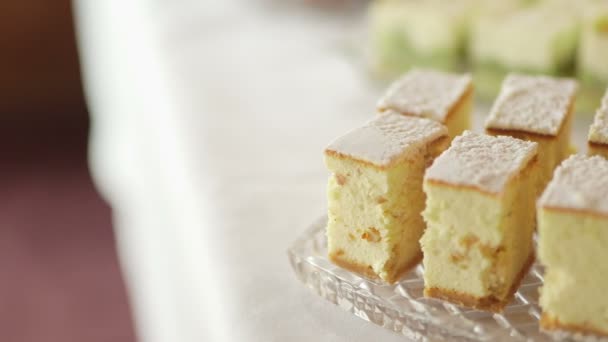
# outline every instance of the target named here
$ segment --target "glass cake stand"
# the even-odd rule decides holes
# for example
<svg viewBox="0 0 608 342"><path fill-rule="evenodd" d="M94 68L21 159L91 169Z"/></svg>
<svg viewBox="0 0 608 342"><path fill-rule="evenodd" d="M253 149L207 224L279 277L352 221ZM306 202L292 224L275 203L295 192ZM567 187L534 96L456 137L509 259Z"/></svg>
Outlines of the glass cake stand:
<svg viewBox="0 0 608 342"><path fill-rule="evenodd" d="M325 228L327 218L325 216L316 220L289 248L288 253L291 265L299 280L315 293L345 310L365 320L393 331L415 341L426 341L440 339L448 339L452 341L501 341L505 340L526 341L574 340L581 341L600 341L601 339L591 336L576 334L542 332L539 328L540 309L538 305L538 290L543 281L543 271L540 265L534 264L522 282L514 297L502 313L494 313L464 308L441 300L423 297L423 266L419 265L408 273L397 283L392 285L369 279L336 266L327 259Z"/></svg>

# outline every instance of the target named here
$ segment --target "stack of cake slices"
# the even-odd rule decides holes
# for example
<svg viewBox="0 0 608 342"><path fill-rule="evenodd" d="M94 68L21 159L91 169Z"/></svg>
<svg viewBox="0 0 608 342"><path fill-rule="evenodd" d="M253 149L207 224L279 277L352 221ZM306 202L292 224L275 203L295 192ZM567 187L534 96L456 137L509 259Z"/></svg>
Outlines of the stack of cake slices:
<svg viewBox="0 0 608 342"><path fill-rule="evenodd" d="M415 69L395 81L379 101L374 119L332 141L325 151L325 162L331 174L328 183L328 216L327 231L329 259L337 265L367 277L393 284L422 260L424 268L425 295L481 310L501 311L509 301L537 255L546 270L540 301L543 312L541 326L547 330L567 330L608 336L608 275L608 219L608 139L608 91L601 104L589 132L589 156L571 154L570 134L577 83L570 79L510 74L503 80L500 92L485 122L485 133L470 131L473 85L470 75ZM536 254L533 236L538 231L538 248Z"/></svg>

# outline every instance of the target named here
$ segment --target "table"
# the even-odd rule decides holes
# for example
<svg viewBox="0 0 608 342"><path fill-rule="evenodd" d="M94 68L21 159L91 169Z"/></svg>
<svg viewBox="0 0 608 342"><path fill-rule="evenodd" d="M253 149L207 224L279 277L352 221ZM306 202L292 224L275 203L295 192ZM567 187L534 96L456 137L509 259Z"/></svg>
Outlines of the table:
<svg viewBox="0 0 608 342"><path fill-rule="evenodd" d="M87 96L93 121L90 143L90 163L96 183L113 208L119 254L136 319L138 333L142 341L335 341L404 340L399 336L361 320L320 299L297 282L286 258L286 248L325 208L324 188L327 176L322 160L322 148L333 138L369 119L372 115L380 88L369 81L361 62L351 51L362 24L361 10L322 12L279 1L157 1L79 0L75 2L79 42ZM583 142L586 121L577 122L577 142ZM487 108L480 108L476 115L483 115Z"/></svg>
<svg viewBox="0 0 608 342"><path fill-rule="evenodd" d="M403 340L398 336L354 317L317 297L298 282L290 268L285 251L291 241L324 211L326 173L322 160L322 149L332 138L367 119L373 112L377 89L368 82L359 65L348 54L348 42L360 19L356 11L327 13L290 4L259 1L183 2L79 0L75 2L79 43L87 97L93 121L90 143L90 164L98 187L112 206L120 260L127 283L141 341L279 341L335 341Z"/></svg>

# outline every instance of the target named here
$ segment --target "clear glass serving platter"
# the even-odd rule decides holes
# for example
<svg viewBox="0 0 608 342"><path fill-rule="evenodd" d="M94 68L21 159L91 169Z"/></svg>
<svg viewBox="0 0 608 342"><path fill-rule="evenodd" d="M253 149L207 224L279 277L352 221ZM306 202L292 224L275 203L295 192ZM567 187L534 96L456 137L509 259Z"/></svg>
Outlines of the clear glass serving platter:
<svg viewBox="0 0 608 342"><path fill-rule="evenodd" d="M441 339L448 339L452 341L501 341L506 340L527 341L576 340L594 341L599 339L593 337L560 333L549 334L539 330L540 309L538 305L538 289L543 281L542 267L537 264L533 265L509 304L501 314L469 309L439 300L423 297L423 266L419 265L407 274L396 284L390 285L355 274L332 264L327 257L325 229L327 217L320 217L289 248L288 253L291 264L299 280L318 295L361 318L395 332L415 341L425 341Z"/></svg>

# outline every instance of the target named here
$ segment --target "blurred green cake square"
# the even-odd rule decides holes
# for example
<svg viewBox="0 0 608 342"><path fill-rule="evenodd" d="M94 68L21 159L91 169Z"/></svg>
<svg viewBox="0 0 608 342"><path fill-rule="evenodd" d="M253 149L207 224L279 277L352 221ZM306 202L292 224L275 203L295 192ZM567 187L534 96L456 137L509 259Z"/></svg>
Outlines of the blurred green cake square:
<svg viewBox="0 0 608 342"><path fill-rule="evenodd" d="M385 0L372 2L369 9L369 24L374 70L382 76L399 74L413 66L429 67L444 70L453 70L463 61L468 13L469 2L450 2L434 0L409 1L405 0Z"/></svg>
<svg viewBox="0 0 608 342"><path fill-rule="evenodd" d="M500 86L500 80L510 71L517 71L538 74L560 75L573 71L576 53L579 23L577 11L571 11L568 6L557 3L536 5L505 13L497 13L479 16L472 25L470 38L469 53L471 62L474 66L475 81L481 94L486 98L495 96Z"/></svg>

